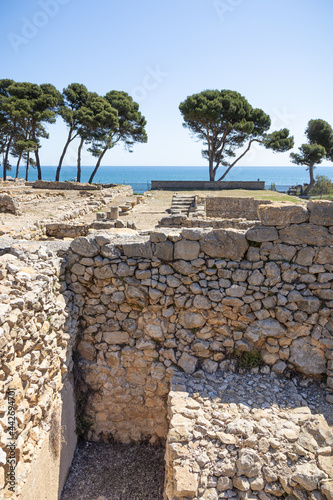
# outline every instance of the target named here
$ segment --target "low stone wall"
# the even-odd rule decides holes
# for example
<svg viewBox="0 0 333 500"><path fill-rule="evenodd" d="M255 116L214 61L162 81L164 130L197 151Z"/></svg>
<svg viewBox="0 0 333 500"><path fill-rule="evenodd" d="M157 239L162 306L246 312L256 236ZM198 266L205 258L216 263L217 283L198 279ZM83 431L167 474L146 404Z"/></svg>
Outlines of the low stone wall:
<svg viewBox="0 0 333 500"><path fill-rule="evenodd" d="M77 223L53 223L45 225L45 229L46 235L50 237L63 238L67 237L72 238L76 238L80 236L84 236L88 235L89 229L89 224Z"/></svg>
<svg viewBox="0 0 333 500"><path fill-rule="evenodd" d="M265 189L265 181L196 181L151 181L151 190L193 190L213 190L236 189L257 190L261 190Z"/></svg>
<svg viewBox="0 0 333 500"><path fill-rule="evenodd" d="M59 278L66 262L49 249L40 245L16 244L7 248L4 244L0 259L0 342L1 356L0 381L0 498L9 498L57 500L63 487L76 445L73 387L71 372L72 361L71 356L77 330L77 308L72 305L72 293Z"/></svg>
<svg viewBox="0 0 333 500"><path fill-rule="evenodd" d="M234 352L259 351L265 364L279 375L295 369L309 377L327 377L327 400L333 403L333 318L333 204L329 202L310 202L307 207L294 205L262 205L258 210L262 225L245 231L230 229L189 229L156 231L138 238L115 239L102 235L74 240L69 253L66 279L80 309L82 334L78 349L82 357L78 365L82 375L85 399L84 419L91 423L88 435L91 439L141 440L148 437L154 442L166 436L165 403L170 376L180 369L191 375L201 369L209 373L215 373Z"/></svg>
<svg viewBox="0 0 333 500"><path fill-rule="evenodd" d="M20 205L16 199L12 196L8 194L0 194L0 213L11 213L17 216L20 212Z"/></svg>
<svg viewBox="0 0 333 500"><path fill-rule="evenodd" d="M89 190L93 191L102 189L102 186L97 184L81 183L70 181L59 182L55 181L50 181L38 180L27 184L37 189L43 189L66 190L78 190L80 191ZM108 187L113 187L110 184ZM112 185L116 186L116 184Z"/></svg>
<svg viewBox="0 0 333 500"><path fill-rule="evenodd" d="M205 197L205 203L206 215L207 217L227 219L230 218L236 219L237 218L244 218L248 220L258 220L258 214L257 209L259 205L270 204L270 201L255 200L254 198L222 197Z"/></svg>
<svg viewBox="0 0 333 500"><path fill-rule="evenodd" d="M165 453L166 467L164 499L171 500L176 498L217 500L225 498L266 500L286 497L290 499L331 499L333 494L333 478L332 457L333 435L323 414L315 414L313 410L314 403L326 410L332 425L332 411L325 403L321 388L315 383L299 384L297 380L281 379L274 374L262 373L255 369L246 373L219 372L212 376L199 372L195 378L180 374L173 379L168 406L170 427Z"/></svg>
<svg viewBox="0 0 333 500"><path fill-rule="evenodd" d="M240 229L245 230L256 226L261 224L259 220L233 219L217 219L211 218L207 219L197 218L192 218L184 216L169 216L167 217L163 217L158 223L158 227L173 228L212 228L216 229L221 228L227 228Z"/></svg>

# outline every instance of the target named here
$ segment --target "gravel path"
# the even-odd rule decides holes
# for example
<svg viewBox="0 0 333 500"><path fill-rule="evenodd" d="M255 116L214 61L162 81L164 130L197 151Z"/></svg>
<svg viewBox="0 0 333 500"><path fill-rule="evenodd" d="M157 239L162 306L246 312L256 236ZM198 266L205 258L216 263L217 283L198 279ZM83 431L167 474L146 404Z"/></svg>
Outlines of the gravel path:
<svg viewBox="0 0 333 500"><path fill-rule="evenodd" d="M78 447L60 500L162 500L164 477L164 448L154 447L143 445L126 445L83 442Z"/></svg>

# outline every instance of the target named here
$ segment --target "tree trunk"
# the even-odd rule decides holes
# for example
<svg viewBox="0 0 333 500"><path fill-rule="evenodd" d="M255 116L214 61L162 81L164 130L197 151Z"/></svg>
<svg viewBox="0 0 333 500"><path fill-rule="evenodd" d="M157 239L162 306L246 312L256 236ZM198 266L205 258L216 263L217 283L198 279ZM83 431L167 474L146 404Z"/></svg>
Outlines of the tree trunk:
<svg viewBox="0 0 333 500"><path fill-rule="evenodd" d="M29 169L30 158L30 154L28 150L27 156L26 171L26 175L25 180L28 181Z"/></svg>
<svg viewBox="0 0 333 500"><path fill-rule="evenodd" d="M72 137L72 132L73 132L72 128L70 128L67 140L60 158L58 168L57 166L56 175L55 181L59 182L60 177L60 173L63 161L64 158L68 147L70 143L76 136Z"/></svg>
<svg viewBox="0 0 333 500"><path fill-rule="evenodd" d="M96 174L99 167L102 159L104 155L109 148L107 146L103 151L99 157L95 167L92 173L88 182L89 182L90 185L93 181L95 174Z"/></svg>
<svg viewBox="0 0 333 500"><path fill-rule="evenodd" d="M42 175L40 163L39 153L39 149L37 148L35 151L36 166L38 174L38 180L42 180Z"/></svg>
<svg viewBox="0 0 333 500"><path fill-rule="evenodd" d="M310 182L308 186L307 186L303 192L304 195L307 195L314 185L315 184L314 173L314 165L310 165L308 169L309 171L310 178Z"/></svg>
<svg viewBox="0 0 333 500"><path fill-rule="evenodd" d="M77 167L77 182L81 183L81 153L84 141L83 137L82 139L81 137L80 143L78 149Z"/></svg>
<svg viewBox="0 0 333 500"><path fill-rule="evenodd" d="M11 135L8 142L4 159L3 170L3 180L6 181L7 177L6 172L7 174L7 167L9 155L9 153L12 141L13 136Z"/></svg>
<svg viewBox="0 0 333 500"><path fill-rule="evenodd" d="M215 177L214 164L213 160L210 156L209 161L209 180L211 181L215 181Z"/></svg>
<svg viewBox="0 0 333 500"><path fill-rule="evenodd" d="M16 167L16 174L15 179L18 179L19 172L19 168L22 157L22 153L23 155L22 151L19 155Z"/></svg>

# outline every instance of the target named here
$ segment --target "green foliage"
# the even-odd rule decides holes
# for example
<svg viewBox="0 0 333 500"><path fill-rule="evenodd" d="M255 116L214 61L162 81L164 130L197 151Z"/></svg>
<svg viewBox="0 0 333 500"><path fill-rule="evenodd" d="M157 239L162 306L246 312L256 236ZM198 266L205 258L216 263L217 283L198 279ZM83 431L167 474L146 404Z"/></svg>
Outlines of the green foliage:
<svg viewBox="0 0 333 500"><path fill-rule="evenodd" d="M320 119L315 120L310 120L305 131L308 142L309 143L303 144L299 147L299 153L291 153L290 156L292 162L298 165L305 165L309 172L310 182L304 192L304 194L308 194L312 189L315 183L314 174L315 166L321 163L325 159L333 160L333 129L328 123Z"/></svg>
<svg viewBox="0 0 333 500"><path fill-rule="evenodd" d="M234 350L233 357L237 359L237 363L239 369L240 368L248 370L250 369L259 367L263 365L263 360L260 351L254 350L252 351L245 351L241 352L235 351Z"/></svg>
<svg viewBox="0 0 333 500"><path fill-rule="evenodd" d="M310 192L311 196L312 196L321 195L319 196L328 195L333 195L333 184L331 180L326 176L322 175L318 175L317 177L316 175L316 182L312 188Z"/></svg>
<svg viewBox="0 0 333 500"><path fill-rule="evenodd" d="M261 109L253 108L243 96L237 92L229 90L208 90L189 96L180 104L179 108L184 120L183 126L191 131L194 137L203 142L205 147L202 151L202 156L209 160L209 168L210 180L214 182L219 166L226 167L225 173L217 180L222 180L236 163L249 151L253 142L257 142L270 149L277 152L286 151L293 146L293 137L289 137L289 131L285 129L267 134L271 124L270 117ZM246 145L246 149L235 159L236 155L235 151Z"/></svg>
<svg viewBox="0 0 333 500"><path fill-rule="evenodd" d="M105 99L117 114L117 119L113 119L107 120L101 124L89 150L93 156L97 157L97 162L88 182L92 183L103 157L108 150L113 148L117 143L122 142L128 151L132 153L132 148L135 143L147 143L147 135L145 130L146 120L139 110L139 106L126 92L116 91L111 91L106 94Z"/></svg>

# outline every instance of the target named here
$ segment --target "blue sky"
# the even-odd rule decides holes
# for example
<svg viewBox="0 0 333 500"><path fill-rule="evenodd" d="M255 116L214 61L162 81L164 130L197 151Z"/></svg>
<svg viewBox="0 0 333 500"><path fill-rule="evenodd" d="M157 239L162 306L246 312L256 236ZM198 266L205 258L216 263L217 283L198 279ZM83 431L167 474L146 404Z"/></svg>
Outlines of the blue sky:
<svg viewBox="0 0 333 500"><path fill-rule="evenodd" d="M174 0L166 1L152 0L0 0L2 78L39 83L53 83L60 91L70 83L77 82L85 84L89 90L103 94L112 89L124 90L133 96L147 120L148 143L135 146L132 155L119 146L106 154L103 165L206 165L201 156L201 144L194 141L184 128L178 106L188 95L207 89L231 89L242 93L253 106L261 108L270 115L274 129L289 127L298 147L304 140L304 130L309 119L321 118L333 125L332 83L333 79L333 38L332 34L333 2L329 0ZM50 139L43 144L41 159L43 165L56 165L65 141L66 127L59 118L56 125L49 126ZM290 165L289 154L276 154L258 147L242 160L241 165ZM64 165L76 165L76 143L67 154ZM83 165L94 165L94 160L87 152L83 156Z"/></svg>

